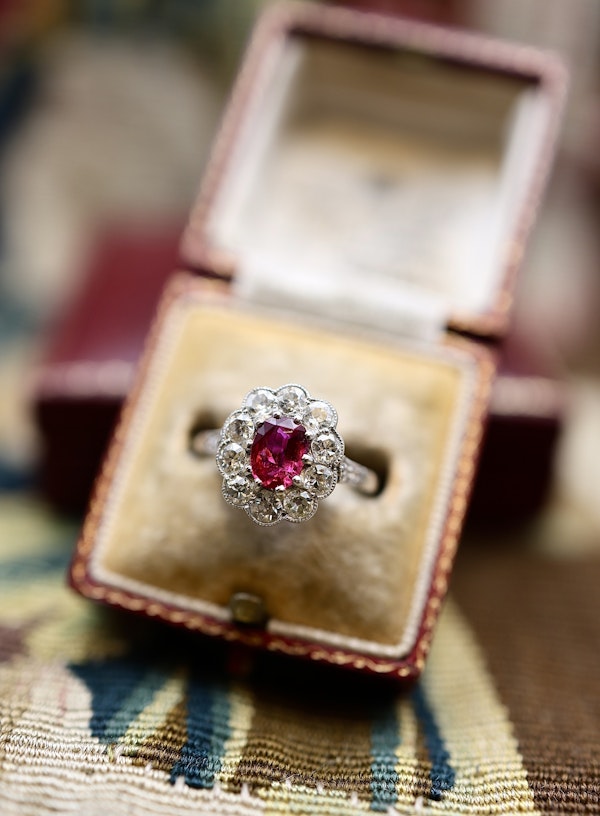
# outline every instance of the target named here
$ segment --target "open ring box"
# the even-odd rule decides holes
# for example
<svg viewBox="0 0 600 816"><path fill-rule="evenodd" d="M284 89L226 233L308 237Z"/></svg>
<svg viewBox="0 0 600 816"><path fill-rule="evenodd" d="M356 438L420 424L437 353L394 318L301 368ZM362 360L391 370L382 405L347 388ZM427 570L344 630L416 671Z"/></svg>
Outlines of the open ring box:
<svg viewBox="0 0 600 816"><path fill-rule="evenodd" d="M254 34L182 244L183 269L167 289L140 370L103 468L71 568L71 583L85 596L210 635L331 664L409 679L421 673L447 585L476 463L494 368L494 342L506 331L515 276L551 162L564 87L563 70L550 55L461 33L352 11L299 4L267 12ZM336 407L348 455L378 471L383 489L371 498L340 484L309 522L263 528L222 500L220 476L213 458L194 455L189 442L199 428L218 427L255 385L275 387L297 381ZM261 604L267 619L259 624L242 621L231 601L241 594ZM223 279L209 282L196 273L208 271Z"/></svg>

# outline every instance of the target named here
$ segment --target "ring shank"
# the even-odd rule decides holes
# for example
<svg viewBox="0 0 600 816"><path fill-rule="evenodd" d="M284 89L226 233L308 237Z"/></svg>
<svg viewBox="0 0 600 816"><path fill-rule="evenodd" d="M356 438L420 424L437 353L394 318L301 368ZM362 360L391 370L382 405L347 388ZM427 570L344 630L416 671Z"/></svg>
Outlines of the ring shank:
<svg viewBox="0 0 600 816"><path fill-rule="evenodd" d="M356 462L345 455L340 468L340 481L349 485L364 495L373 495L378 492L379 486L379 479L376 473L368 467Z"/></svg>

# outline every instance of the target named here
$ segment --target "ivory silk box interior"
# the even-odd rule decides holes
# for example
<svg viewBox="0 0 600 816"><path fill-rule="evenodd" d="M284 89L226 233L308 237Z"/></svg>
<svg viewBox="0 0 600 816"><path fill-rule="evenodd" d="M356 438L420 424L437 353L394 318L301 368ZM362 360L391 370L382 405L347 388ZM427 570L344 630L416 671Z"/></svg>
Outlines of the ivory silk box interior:
<svg viewBox="0 0 600 816"><path fill-rule="evenodd" d="M105 463L72 567L72 584L87 596L214 635L320 661L409 678L421 672L449 574L475 468L495 356L477 337L466 340L447 328L496 337L505 330L514 276L549 165L563 77L552 61L536 53L438 29L342 10L298 5L268 14L258 29L235 90L181 248L186 267L234 277L218 285L184 274L168 289L134 390ZM194 455L189 442L198 428L218 428L250 389L263 384L274 388L295 381L336 407L348 455L379 472L382 487L376 496L364 496L340 484L309 522L264 528L224 502L214 458ZM265 610L264 625L243 626L231 611L231 598L240 593L259 599Z"/></svg>
<svg viewBox="0 0 600 816"><path fill-rule="evenodd" d="M455 32L366 14L311 6L290 7L266 16L257 32L233 96L183 242L185 265L232 273L239 293L249 299L282 304L358 324L390 327L396 333L433 335L449 326L474 333L500 336L506 332L515 276L549 168L564 75L553 59L536 51Z"/></svg>

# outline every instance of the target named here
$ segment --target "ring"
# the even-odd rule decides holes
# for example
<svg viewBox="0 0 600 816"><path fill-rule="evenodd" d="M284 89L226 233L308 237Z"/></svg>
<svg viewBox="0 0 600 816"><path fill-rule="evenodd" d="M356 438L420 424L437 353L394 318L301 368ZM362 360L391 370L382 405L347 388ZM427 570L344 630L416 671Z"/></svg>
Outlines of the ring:
<svg viewBox="0 0 600 816"><path fill-rule="evenodd" d="M328 401L312 398L304 387L296 384L288 384L276 389L258 387L248 393L239 409L229 415L220 430L199 431L191 440L192 450L199 455L212 454L223 477L222 496L228 504L244 510L255 523L262 526L271 526L283 520L297 523L309 520L316 512L319 500L330 495L338 483L347 483L362 493L372 495L378 491L379 481L374 471L346 457L344 442L337 430L337 412Z"/></svg>

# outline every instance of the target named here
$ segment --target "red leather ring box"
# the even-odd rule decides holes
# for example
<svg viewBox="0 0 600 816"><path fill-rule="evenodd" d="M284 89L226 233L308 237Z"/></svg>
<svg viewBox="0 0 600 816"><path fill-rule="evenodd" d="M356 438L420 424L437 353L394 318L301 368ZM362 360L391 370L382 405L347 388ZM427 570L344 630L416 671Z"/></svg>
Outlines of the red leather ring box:
<svg viewBox="0 0 600 816"><path fill-rule="evenodd" d="M515 278L551 161L564 83L561 67L546 54L461 33L339 9L296 5L269 12L258 28L240 75L182 244L182 259L189 272L175 279L165 295L135 384L102 471L70 573L73 586L86 596L211 635L309 659L409 679L422 670L448 580L475 470L494 367L495 344L506 333ZM194 456L188 442L198 427L218 427L251 387L297 381L336 406L349 455L380 471L382 491L364 498L341 484L309 523L261 528L220 497L221 478L212 459ZM264 621L242 622L232 601L241 593L262 606ZM202 281L194 271L222 276L221 283Z"/></svg>

